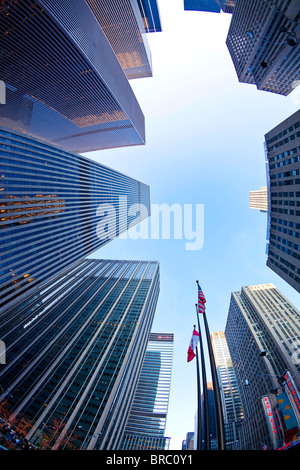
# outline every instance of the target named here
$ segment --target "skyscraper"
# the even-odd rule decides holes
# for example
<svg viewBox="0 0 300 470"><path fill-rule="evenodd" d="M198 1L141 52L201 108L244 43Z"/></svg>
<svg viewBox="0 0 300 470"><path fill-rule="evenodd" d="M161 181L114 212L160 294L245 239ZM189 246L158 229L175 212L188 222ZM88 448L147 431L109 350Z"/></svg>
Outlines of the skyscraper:
<svg viewBox="0 0 300 470"><path fill-rule="evenodd" d="M0 312L4 312L15 302L23 299L26 294L33 293L41 285L72 265L76 261L81 260L101 246L128 229L129 225L133 225L147 216L150 206L149 186L82 156L70 153L55 146L40 142L25 135L2 129L0 133L0 207L1 211L0 224L1 238L0 283L1 287L0 304Z"/></svg>
<svg viewBox="0 0 300 470"><path fill-rule="evenodd" d="M111 2L95 0L86 0L109 42L128 80L130 79L143 78L152 76L152 71L151 54L146 35L146 27L149 23L149 15L153 18L152 12L156 6L156 20L153 19L152 31L156 31L156 27L161 30L156 0L152 0L151 4L144 0L143 1L135 0L128 2L117 0L112 6Z"/></svg>
<svg viewBox="0 0 300 470"><path fill-rule="evenodd" d="M267 175L268 195L270 200L268 216L268 226L267 237L268 241L267 252L268 256L267 265L300 293L300 111L297 111L265 135L265 144Z"/></svg>
<svg viewBox="0 0 300 470"><path fill-rule="evenodd" d="M220 13L220 8L218 4L217 5L216 0L184 0L184 10L211 12L212 12Z"/></svg>
<svg viewBox="0 0 300 470"><path fill-rule="evenodd" d="M232 14L234 10L236 2L236 0L216 0L216 3L219 5L223 12L227 13L231 13Z"/></svg>
<svg viewBox="0 0 300 470"><path fill-rule="evenodd" d="M186 438L183 442L182 440L182 450L193 450L194 446L194 432L189 432L186 434Z"/></svg>
<svg viewBox="0 0 300 470"><path fill-rule="evenodd" d="M300 48L299 37L300 5L298 0L269 1L265 0L238 0L235 6L226 42L230 54L237 74L238 81L256 85L257 89L288 96L299 83L299 72Z"/></svg>
<svg viewBox="0 0 300 470"><path fill-rule="evenodd" d="M210 442L210 449L213 450L217 450L218 446L217 445L217 433L216 412L214 393L213 384L212 382L207 382L207 398L209 426ZM202 431L204 434L204 429Z"/></svg>
<svg viewBox="0 0 300 470"><path fill-rule="evenodd" d="M152 0L150 7L140 8L148 3L143 0L131 0L127 2L115 0L113 5L108 1L38 0L34 3L29 0L18 2L7 0L1 2L0 17L1 79L6 84L6 105L1 107L0 116L2 125L14 131L24 132L30 136L62 147L67 151L79 153L102 149L132 145L145 144L145 127L144 116L127 79L151 76L151 56L144 25L149 23L147 15L155 10L155 22L151 23L152 31L160 24L156 1Z"/></svg>
<svg viewBox="0 0 300 470"><path fill-rule="evenodd" d="M237 449L238 434L238 430L243 417L243 412L236 378L233 366L224 331L220 331L211 333L211 338L217 370L220 387L224 418L224 422L226 439L226 448L229 449Z"/></svg>
<svg viewBox="0 0 300 470"><path fill-rule="evenodd" d="M253 209L258 209L262 212L267 212L268 210L268 192L267 187L261 187L260 190L250 191L249 194L249 207Z"/></svg>
<svg viewBox="0 0 300 470"><path fill-rule="evenodd" d="M300 383L300 366L299 357L300 329L300 313L281 293L273 284L267 284L254 286L242 287L241 292L232 292L225 332L226 338L235 372L244 413L244 420L241 426L239 436L239 449L244 450L262 449L262 442L272 449L278 448L282 442L283 436L278 432L283 425L283 421L276 416L276 424L278 431L276 435L268 427L268 421L264 415L264 411L261 401L261 397L266 396L271 404L271 409L275 410L278 405L276 397L276 391L280 390L283 383L287 383L284 375L287 370L294 377L297 399Z"/></svg>
<svg viewBox="0 0 300 470"><path fill-rule="evenodd" d="M159 291L159 266L157 262L97 260L89 259L78 263L44 287L40 287L37 293L17 308L13 309L1 322L0 335L6 343L6 364L0 364L0 376L2 391L11 390L3 394L2 399L8 399L11 418L18 422L19 417L26 416L30 425L27 431L27 439L44 449L66 449L70 447L77 449L118 449L121 443L124 427L141 370L156 307ZM9 402L10 394L14 398Z"/></svg>
<svg viewBox="0 0 300 470"><path fill-rule="evenodd" d="M170 438L165 437L165 432L170 389L173 353L174 333L151 333L149 339L144 362L138 384L125 428L123 449L128 450L136 450L140 449L149 450L168 450Z"/></svg>
<svg viewBox="0 0 300 470"><path fill-rule="evenodd" d="M162 32L162 27L160 19L159 9L156 0L138 0L138 4L140 9L146 32Z"/></svg>

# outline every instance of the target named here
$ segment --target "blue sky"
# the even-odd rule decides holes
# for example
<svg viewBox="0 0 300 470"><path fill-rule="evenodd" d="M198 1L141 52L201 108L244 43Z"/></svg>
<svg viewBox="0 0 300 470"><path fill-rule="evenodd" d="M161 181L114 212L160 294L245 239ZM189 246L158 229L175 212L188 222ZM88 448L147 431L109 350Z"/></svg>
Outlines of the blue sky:
<svg viewBox="0 0 300 470"><path fill-rule="evenodd" d="M146 123L146 145L89 153L87 156L139 180L151 186L151 204L204 204L204 245L200 251L187 251L185 247L186 240L116 239L92 255L99 258L159 260L161 275L160 297L152 330L156 332L174 332L175 338L172 381L166 435L172 437L171 449L181 449L181 443L187 432L194 430L194 417L196 410L196 376L195 361L187 364L187 350L196 319L195 306L197 299L196 279L198 278L207 300L207 316L211 332L225 329L231 292L240 290L242 286L272 282L299 309L299 294L266 266L266 214L249 209L249 191L258 189L266 184L264 153L264 134L299 109L300 91L296 90L287 97L256 90L256 86L239 83L225 43L231 15L183 11L183 0L158 0L163 32L148 35L153 63L153 77L130 81L144 114Z"/></svg>

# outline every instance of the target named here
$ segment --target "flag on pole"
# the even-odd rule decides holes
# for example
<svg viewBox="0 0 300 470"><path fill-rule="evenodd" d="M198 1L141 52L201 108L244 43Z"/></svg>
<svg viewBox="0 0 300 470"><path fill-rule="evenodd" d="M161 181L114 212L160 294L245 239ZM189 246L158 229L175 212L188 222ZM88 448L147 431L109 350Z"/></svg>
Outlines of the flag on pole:
<svg viewBox="0 0 300 470"><path fill-rule="evenodd" d="M189 362L196 356L195 352L194 352L199 342L199 334L194 328L190 344L188 349L187 356L188 354L187 361L188 362Z"/></svg>
<svg viewBox="0 0 300 470"><path fill-rule="evenodd" d="M204 313L205 311L205 306L206 300L202 290L197 280L198 288L198 312L200 313Z"/></svg>

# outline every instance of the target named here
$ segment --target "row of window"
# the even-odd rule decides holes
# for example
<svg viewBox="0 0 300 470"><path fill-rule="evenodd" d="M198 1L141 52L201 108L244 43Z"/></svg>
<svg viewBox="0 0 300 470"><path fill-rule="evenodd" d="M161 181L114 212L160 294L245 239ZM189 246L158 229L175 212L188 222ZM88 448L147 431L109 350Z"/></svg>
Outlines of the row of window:
<svg viewBox="0 0 300 470"><path fill-rule="evenodd" d="M272 187L278 186L286 186L300 184L300 177L299 179L295 179L279 181L275 182L274 181L270 183L271 188Z"/></svg>
<svg viewBox="0 0 300 470"><path fill-rule="evenodd" d="M298 191L294 191L290 192L272 192L272 197L300 197L300 192Z"/></svg>
<svg viewBox="0 0 300 470"><path fill-rule="evenodd" d="M300 174L300 169L295 169L293 170L292 170L285 172L273 174L270 175L270 180L284 178L292 176L295 176Z"/></svg>
<svg viewBox="0 0 300 470"><path fill-rule="evenodd" d="M286 165L293 164L300 161L300 156L296 156L289 159L280 161L279 163L274 164L270 165L270 170L272 169L281 167Z"/></svg>
<svg viewBox="0 0 300 470"><path fill-rule="evenodd" d="M288 268L293 269L295 268L292 264L285 260L280 257L280 264L276 259L272 259L278 257L278 255L277 255L271 251L270 250L270 255L271 255L268 260L269 262L273 264L286 274L288 276L292 279L299 284L300 282L300 276L297 275L289 270ZM283 266L283 264L287 265L288 267Z"/></svg>
<svg viewBox="0 0 300 470"><path fill-rule="evenodd" d="M300 199L299 201L289 200L272 200L271 202L271 206L275 205L292 206L300 206ZM272 209L273 211L273 206Z"/></svg>
<svg viewBox="0 0 300 470"><path fill-rule="evenodd" d="M279 243L275 242L274 242L270 240L270 245L272 245L276 247L276 248L297 259L300 260L300 255L298 254L294 251L286 247ZM295 248L296 250L298 249L296 248Z"/></svg>
<svg viewBox="0 0 300 470"><path fill-rule="evenodd" d="M299 128L300 124L300 121L297 121L296 123L292 125L288 128L282 131L267 141L267 144L271 144L273 142L286 135L287 135L288 132L291 132L296 129Z"/></svg>
<svg viewBox="0 0 300 470"><path fill-rule="evenodd" d="M293 230L287 229L283 227L277 225L273 225L272 223L271 227L273 231L274 230L293 236L297 238L300 238L300 232L295 231Z"/></svg>
<svg viewBox="0 0 300 470"><path fill-rule="evenodd" d="M295 147L295 148L285 151L279 154L269 158L269 162L271 163L275 161L279 160L286 157L290 155L293 155L299 151L300 151L300 147ZM270 167L271 169L271 164Z"/></svg>
<svg viewBox="0 0 300 470"><path fill-rule="evenodd" d="M295 210L291 209L273 208L272 209L272 213L277 213L290 215L295 216L300 216L300 211Z"/></svg>

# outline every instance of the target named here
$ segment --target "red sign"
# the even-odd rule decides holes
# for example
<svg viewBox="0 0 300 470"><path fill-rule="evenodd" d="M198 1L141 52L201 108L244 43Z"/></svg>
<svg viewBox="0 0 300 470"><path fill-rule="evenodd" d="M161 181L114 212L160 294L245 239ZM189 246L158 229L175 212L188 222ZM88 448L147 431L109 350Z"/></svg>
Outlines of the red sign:
<svg viewBox="0 0 300 470"><path fill-rule="evenodd" d="M286 382L284 383L284 387L289 397L295 413L298 425L298 428L300 428L300 400L299 391L289 371L286 371L284 375Z"/></svg>
<svg viewBox="0 0 300 470"><path fill-rule="evenodd" d="M261 398L264 409L271 438L273 442L273 449L275 449L279 446L277 446L278 434L275 421L274 414L272 410L271 404L268 396L264 396Z"/></svg>

